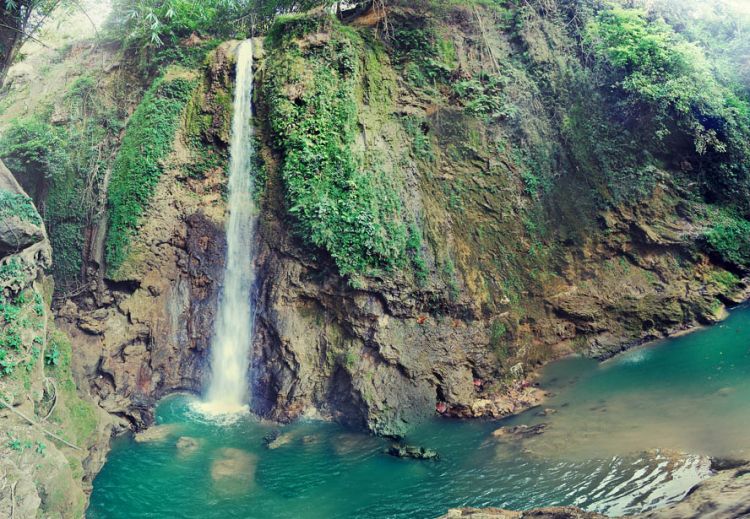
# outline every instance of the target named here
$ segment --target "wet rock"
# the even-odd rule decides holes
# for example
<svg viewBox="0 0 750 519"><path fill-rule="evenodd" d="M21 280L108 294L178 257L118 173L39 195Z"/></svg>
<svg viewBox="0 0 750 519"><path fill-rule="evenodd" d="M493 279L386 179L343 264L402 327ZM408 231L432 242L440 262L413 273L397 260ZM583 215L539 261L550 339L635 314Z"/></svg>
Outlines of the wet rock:
<svg viewBox="0 0 750 519"><path fill-rule="evenodd" d="M722 471L735 469L743 466L750 465L750 461L741 459L729 458L711 458L711 464L710 466L712 471Z"/></svg>
<svg viewBox="0 0 750 519"><path fill-rule="evenodd" d="M386 451L386 453L392 456L405 459L426 460L435 460L439 458L437 451L430 449L418 446L399 444L392 444Z"/></svg>
<svg viewBox="0 0 750 519"><path fill-rule="evenodd" d="M685 498L679 503L638 516L639 519L736 519L748 517L750 513L750 465L746 464L729 470L725 470L693 487Z"/></svg>
<svg viewBox="0 0 750 519"><path fill-rule="evenodd" d="M163 441L169 437L174 432L176 428L174 424L166 424L164 425L156 425L136 434L134 440L139 443L158 442Z"/></svg>
<svg viewBox="0 0 750 519"><path fill-rule="evenodd" d="M302 437L302 443L306 445L309 445L316 444L320 443L321 438L317 435L306 435Z"/></svg>
<svg viewBox="0 0 750 519"><path fill-rule="evenodd" d="M284 433L278 435L270 441L265 444L268 449L274 450L286 445L290 444L296 437L291 433Z"/></svg>
<svg viewBox="0 0 750 519"><path fill-rule="evenodd" d="M543 434L547 427L547 424L540 424L532 426L524 425L502 427L492 432L492 436L499 440L519 441L528 439L535 436Z"/></svg>

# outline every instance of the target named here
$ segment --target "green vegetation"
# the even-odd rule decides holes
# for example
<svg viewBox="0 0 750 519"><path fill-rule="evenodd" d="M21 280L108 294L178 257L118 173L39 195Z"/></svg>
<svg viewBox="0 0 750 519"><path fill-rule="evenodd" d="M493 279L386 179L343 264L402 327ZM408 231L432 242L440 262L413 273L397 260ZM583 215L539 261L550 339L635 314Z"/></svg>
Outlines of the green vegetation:
<svg viewBox="0 0 750 519"><path fill-rule="evenodd" d="M304 12L315 7L336 5L336 0L115 0L114 4L113 25L110 29L114 38L124 40L127 46L144 51L151 57L156 49L179 46L181 40L195 34L223 38L254 36L268 31L275 18L280 14ZM362 5L365 1L349 2Z"/></svg>
<svg viewBox="0 0 750 519"><path fill-rule="evenodd" d="M58 352L56 365L47 363L47 371L49 375L55 378L63 405L58 405L52 415L50 420L64 426L64 437L75 444L85 446L96 430L98 420L94 405L80 398L77 393L77 389L71 371L71 361L72 351L70 341L65 334L57 330L50 330L47 346L48 350Z"/></svg>
<svg viewBox="0 0 750 519"><path fill-rule="evenodd" d="M358 91L362 77L361 65L365 44L358 34L344 27L327 15L291 16L279 18L268 39L269 54L264 92L274 143L283 158L282 173L288 210L294 218L298 235L310 245L328 251L343 276L391 270L403 264L407 237L401 217L401 202L394 181L380 169L378 157L364 155L353 150L357 129ZM330 41L323 45L304 47L286 35L304 36L306 30L317 30L329 26Z"/></svg>
<svg viewBox="0 0 750 519"><path fill-rule="evenodd" d="M18 368L24 368L26 372L31 371L36 364L41 352L39 348L39 341L31 336L37 316L35 310L35 297L39 294L31 289L23 289L14 297L0 294L0 379L16 374Z"/></svg>
<svg viewBox="0 0 750 519"><path fill-rule="evenodd" d="M510 346L506 336L508 331L506 325L499 320L492 321L490 332L490 347L494 353L498 361L503 365L511 355Z"/></svg>
<svg viewBox="0 0 750 519"><path fill-rule="evenodd" d="M750 103L730 86L721 82L699 46L688 41L662 20L650 20L643 11L616 7L602 10L585 28L584 39L596 58L594 69L603 91L609 90L608 100L620 111L616 119L632 132L633 136L657 154L674 153L677 149L689 154L691 167L697 172L707 193L713 198L738 203L745 209L749 208L750 176ZM647 145L654 138L664 144L662 148Z"/></svg>
<svg viewBox="0 0 750 519"><path fill-rule="evenodd" d="M410 18L399 16L394 21L393 33L390 40L394 61L403 71L405 77L415 86L421 88L428 87L436 82L445 80L450 76L455 60L455 49L451 43L441 38L429 18L419 16Z"/></svg>
<svg viewBox="0 0 750 519"><path fill-rule="evenodd" d="M20 219L37 225L41 225L42 221L30 198L22 194L18 194L3 190L0 190L0 219L8 218L14 216Z"/></svg>
<svg viewBox="0 0 750 519"><path fill-rule="evenodd" d="M415 158L429 162L435 161L435 155L429 130L425 122L413 116L407 116L402 119L402 124L411 141L412 150Z"/></svg>
<svg viewBox="0 0 750 519"><path fill-rule="evenodd" d="M724 211L719 213L713 224L704 234L704 240L709 250L719 255L723 261L741 267L750 267L750 221Z"/></svg>
<svg viewBox="0 0 750 519"><path fill-rule="evenodd" d="M12 257L4 263L0 264L0 285L7 286L23 282L25 278L22 264L14 257Z"/></svg>
<svg viewBox="0 0 750 519"><path fill-rule="evenodd" d="M62 124L51 125L52 109L30 117L14 120L0 138L0 155L41 209L53 249L53 271L57 290L64 291L75 290L83 280L84 229L98 217L99 191L115 137L121 129L118 114L102 102L97 93L97 84L93 77L84 75L72 83L57 109L66 115Z"/></svg>
<svg viewBox="0 0 750 519"><path fill-rule="evenodd" d="M184 109L191 97L196 85L195 81L179 77L171 78L169 72L155 81L146 93L143 100L128 122L127 129L113 167L108 195L109 213L109 226L106 247L106 260L109 274L114 275L127 257L129 241L137 226L140 218L147 207L163 171L163 161L172 150L174 138Z"/></svg>
<svg viewBox="0 0 750 519"><path fill-rule="evenodd" d="M482 74L475 78L459 81L452 84L453 93L463 105L468 113L486 120L493 120L513 117L516 113L516 109L509 103L504 90L509 79L498 75Z"/></svg>

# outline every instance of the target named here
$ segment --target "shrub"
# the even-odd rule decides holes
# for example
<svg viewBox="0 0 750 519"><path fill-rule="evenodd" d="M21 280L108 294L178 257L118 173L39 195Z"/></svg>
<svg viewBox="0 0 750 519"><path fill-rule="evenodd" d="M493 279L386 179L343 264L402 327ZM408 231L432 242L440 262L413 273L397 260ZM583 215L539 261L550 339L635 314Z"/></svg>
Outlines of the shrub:
<svg viewBox="0 0 750 519"><path fill-rule="evenodd" d="M676 149L692 146L691 160L705 190L714 198L736 202L746 209L750 208L748 197L750 191L750 103L735 93L731 86L723 84L700 47L687 41L661 19L649 20L643 11L616 7L603 10L587 24L583 37L595 59L594 68L602 91L610 95L609 100L619 109L619 119L645 147L653 149L653 138L664 145L660 151L674 155Z"/></svg>
<svg viewBox="0 0 750 519"><path fill-rule="evenodd" d="M742 218L736 217L726 214L722 214L719 219L704 235L705 242L709 250L717 254L726 262L745 268L750 267L750 222Z"/></svg>

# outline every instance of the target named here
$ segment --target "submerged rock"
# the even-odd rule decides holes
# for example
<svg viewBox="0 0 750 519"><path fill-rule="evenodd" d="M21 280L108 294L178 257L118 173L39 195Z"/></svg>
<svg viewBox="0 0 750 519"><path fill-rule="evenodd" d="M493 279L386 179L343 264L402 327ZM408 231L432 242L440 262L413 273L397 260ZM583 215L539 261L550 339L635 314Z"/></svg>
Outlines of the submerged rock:
<svg viewBox="0 0 750 519"><path fill-rule="evenodd" d="M178 439L176 443L176 446L181 453L186 454L194 452L200 448L201 444L200 440L196 438L183 436Z"/></svg>
<svg viewBox="0 0 750 519"><path fill-rule="evenodd" d="M497 439L502 440L508 440L515 441L524 440L544 433L547 427L547 424L544 423L533 426L523 425L502 427L492 432L492 436Z"/></svg>
<svg viewBox="0 0 750 519"><path fill-rule="evenodd" d="M244 450L232 448L224 448L219 451L220 457L212 463L210 471L213 482L223 490L234 492L243 491L249 489L254 484L257 461L256 456Z"/></svg>
<svg viewBox="0 0 750 519"><path fill-rule="evenodd" d="M286 445L290 444L296 437L291 433L284 433L282 434L277 434L272 437L266 436L266 447L269 449L274 450Z"/></svg>
<svg viewBox="0 0 750 519"><path fill-rule="evenodd" d="M167 424L163 425L156 425L136 434L134 440L139 443L156 442L163 441L173 433L176 428L174 424Z"/></svg>
<svg viewBox="0 0 750 519"><path fill-rule="evenodd" d="M398 444L392 444L386 451L386 453L392 456L406 459L429 460L436 460L439 456L435 450L417 446Z"/></svg>

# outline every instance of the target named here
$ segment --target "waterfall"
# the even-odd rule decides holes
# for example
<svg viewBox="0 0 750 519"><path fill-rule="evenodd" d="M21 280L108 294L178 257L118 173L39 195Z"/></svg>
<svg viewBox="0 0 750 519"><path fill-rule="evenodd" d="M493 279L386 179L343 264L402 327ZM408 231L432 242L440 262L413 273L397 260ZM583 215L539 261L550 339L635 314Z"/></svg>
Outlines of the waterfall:
<svg viewBox="0 0 750 519"><path fill-rule="evenodd" d="M236 78L230 154L230 166L228 184L229 195L228 206L229 215L226 229L227 249L223 284L211 347L211 377L205 400L200 407L207 414L226 415L248 410L249 397L247 384L254 324L254 311L251 295L255 275L253 261L253 241L257 220L252 194L254 177L253 162L252 90L253 86L253 48L251 40L246 40L239 45L236 58Z"/></svg>

